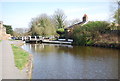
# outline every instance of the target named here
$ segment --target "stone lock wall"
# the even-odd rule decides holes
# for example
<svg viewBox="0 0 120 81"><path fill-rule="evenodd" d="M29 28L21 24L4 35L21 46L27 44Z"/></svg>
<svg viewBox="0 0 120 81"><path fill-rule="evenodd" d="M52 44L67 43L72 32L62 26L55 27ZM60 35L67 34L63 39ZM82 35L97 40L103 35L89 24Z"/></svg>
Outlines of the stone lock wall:
<svg viewBox="0 0 120 81"><path fill-rule="evenodd" d="M7 28L3 27L3 21L0 21L0 40L7 40L12 36L10 34L6 34L6 29Z"/></svg>

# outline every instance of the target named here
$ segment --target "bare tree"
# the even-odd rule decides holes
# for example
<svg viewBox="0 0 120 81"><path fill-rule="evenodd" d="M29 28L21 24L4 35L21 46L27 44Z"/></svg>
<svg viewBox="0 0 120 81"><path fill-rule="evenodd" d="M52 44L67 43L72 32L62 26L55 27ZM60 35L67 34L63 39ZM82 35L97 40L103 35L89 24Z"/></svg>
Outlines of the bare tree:
<svg viewBox="0 0 120 81"><path fill-rule="evenodd" d="M15 28L14 30L14 34L13 32L14 36L22 36L27 35L27 34L29 30L29 28Z"/></svg>
<svg viewBox="0 0 120 81"><path fill-rule="evenodd" d="M68 22L68 26L70 26L78 23L81 22L80 19L74 19L69 21Z"/></svg>
<svg viewBox="0 0 120 81"><path fill-rule="evenodd" d="M57 29L62 28L66 27L65 26L66 18L67 17L62 10L58 9L59 10L56 10L53 16L56 26Z"/></svg>

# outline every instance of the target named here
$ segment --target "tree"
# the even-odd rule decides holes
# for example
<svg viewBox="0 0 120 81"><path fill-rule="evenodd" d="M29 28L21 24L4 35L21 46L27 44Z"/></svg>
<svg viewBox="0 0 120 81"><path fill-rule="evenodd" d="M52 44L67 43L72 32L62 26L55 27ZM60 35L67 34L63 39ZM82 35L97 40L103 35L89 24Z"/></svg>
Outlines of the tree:
<svg viewBox="0 0 120 81"><path fill-rule="evenodd" d="M33 19L32 20L30 24L31 30L30 30L32 33L32 35L36 35L47 36L54 35L56 30L55 29L54 25L52 23L51 19L48 15L44 14L41 14L41 15Z"/></svg>
<svg viewBox="0 0 120 81"><path fill-rule="evenodd" d="M68 21L68 25L70 26L78 23L81 22L80 19L76 19L78 18Z"/></svg>
<svg viewBox="0 0 120 81"><path fill-rule="evenodd" d="M6 29L6 33L9 34L13 35L13 30L11 25L3 25Z"/></svg>
<svg viewBox="0 0 120 81"><path fill-rule="evenodd" d="M116 23L120 23L120 16L119 18L120 14L120 8L115 12L114 17Z"/></svg>
<svg viewBox="0 0 120 81"><path fill-rule="evenodd" d="M13 36L16 37L20 37L22 35L18 33L14 31L13 31Z"/></svg>
<svg viewBox="0 0 120 81"><path fill-rule="evenodd" d="M19 36L24 36L28 35L29 28L15 28L13 34L13 35L18 37Z"/></svg>
<svg viewBox="0 0 120 81"><path fill-rule="evenodd" d="M118 8L115 12L114 17L116 23L120 24L120 2L117 2L118 6Z"/></svg>
<svg viewBox="0 0 120 81"><path fill-rule="evenodd" d="M66 17L63 11L59 9L57 10L56 10L53 16L56 26L57 29L62 28L66 27L65 26L66 20L65 22Z"/></svg>

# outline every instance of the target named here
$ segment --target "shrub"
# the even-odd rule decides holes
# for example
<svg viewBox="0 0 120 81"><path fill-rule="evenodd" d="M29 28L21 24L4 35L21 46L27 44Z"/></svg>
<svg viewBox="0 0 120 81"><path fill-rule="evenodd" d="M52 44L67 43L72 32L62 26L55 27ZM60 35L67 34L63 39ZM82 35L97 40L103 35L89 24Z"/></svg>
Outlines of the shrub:
<svg viewBox="0 0 120 81"><path fill-rule="evenodd" d="M81 27L85 28L86 31L92 32L96 32L97 31L101 33L104 32L109 29L109 25L110 25L108 22L104 21L93 21L89 22Z"/></svg>
<svg viewBox="0 0 120 81"><path fill-rule="evenodd" d="M61 33L65 32L64 28L59 28L58 30L57 28L57 32L63 32Z"/></svg>
<svg viewBox="0 0 120 81"><path fill-rule="evenodd" d="M78 45L85 45L87 40L87 34L84 34L86 33L82 30L84 29L82 28L78 26L78 27L75 28L73 32L73 37L72 35L74 42L73 40L73 44Z"/></svg>
<svg viewBox="0 0 120 81"><path fill-rule="evenodd" d="M95 44L94 43L94 41L92 40L88 40L86 43L86 44L91 45Z"/></svg>
<svg viewBox="0 0 120 81"><path fill-rule="evenodd" d="M76 35L73 40L74 40L73 44L78 45L85 45L86 43L86 37L87 36L83 35L76 34Z"/></svg>
<svg viewBox="0 0 120 81"><path fill-rule="evenodd" d="M94 39L98 37L99 33L104 33L107 29L108 31L109 25L110 24L105 21L94 21L96 22L91 21L93 22L88 22L88 23L82 26L80 26L74 27L74 29L72 35L72 36L74 40L73 44L81 45L90 44L88 45L94 44Z"/></svg>
<svg viewBox="0 0 120 81"><path fill-rule="evenodd" d="M59 30L58 28L56 32L60 35L60 39L62 37L65 37L65 32L64 28L59 28Z"/></svg>

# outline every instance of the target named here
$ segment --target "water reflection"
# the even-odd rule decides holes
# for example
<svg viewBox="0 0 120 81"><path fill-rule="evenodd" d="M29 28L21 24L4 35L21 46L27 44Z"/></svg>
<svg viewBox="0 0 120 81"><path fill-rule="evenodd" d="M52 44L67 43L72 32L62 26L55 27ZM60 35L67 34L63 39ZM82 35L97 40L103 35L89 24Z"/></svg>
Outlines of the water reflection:
<svg viewBox="0 0 120 81"><path fill-rule="evenodd" d="M33 54L34 60L33 77L31 78L36 79L117 79L118 77L118 50L114 49L101 48L89 47L75 46L67 45L49 44L24 44L26 45L22 46L24 49L28 51L32 54Z"/></svg>

